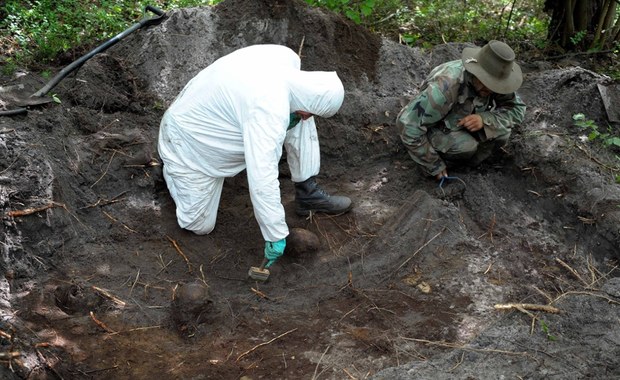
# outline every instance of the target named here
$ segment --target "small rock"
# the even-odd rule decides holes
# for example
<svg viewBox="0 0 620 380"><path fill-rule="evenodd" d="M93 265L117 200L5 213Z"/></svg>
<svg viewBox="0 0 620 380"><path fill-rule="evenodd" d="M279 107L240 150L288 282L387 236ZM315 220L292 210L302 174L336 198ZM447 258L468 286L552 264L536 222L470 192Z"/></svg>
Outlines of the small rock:
<svg viewBox="0 0 620 380"><path fill-rule="evenodd" d="M301 255L316 252L320 247L320 241L317 235L307 229L299 228L291 228L289 235L286 239L286 247L285 254L292 255Z"/></svg>
<svg viewBox="0 0 620 380"><path fill-rule="evenodd" d="M197 325L205 321L207 313L210 309L212 301L209 296L209 292L207 286L199 282L193 282L191 283L183 284L178 287L171 303L171 308L172 318L176 325L182 330L187 329L188 325Z"/></svg>

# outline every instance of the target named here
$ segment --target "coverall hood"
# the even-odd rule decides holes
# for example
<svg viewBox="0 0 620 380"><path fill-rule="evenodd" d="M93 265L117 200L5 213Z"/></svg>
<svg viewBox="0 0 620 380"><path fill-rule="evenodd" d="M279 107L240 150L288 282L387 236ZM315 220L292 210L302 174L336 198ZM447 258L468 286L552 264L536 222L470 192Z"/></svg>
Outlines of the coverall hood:
<svg viewBox="0 0 620 380"><path fill-rule="evenodd" d="M312 72L306 71L293 71L289 77L290 99L290 112L301 111L305 111L321 117L332 117L340 108L344 99L344 87L336 72L330 72L316 71Z"/></svg>

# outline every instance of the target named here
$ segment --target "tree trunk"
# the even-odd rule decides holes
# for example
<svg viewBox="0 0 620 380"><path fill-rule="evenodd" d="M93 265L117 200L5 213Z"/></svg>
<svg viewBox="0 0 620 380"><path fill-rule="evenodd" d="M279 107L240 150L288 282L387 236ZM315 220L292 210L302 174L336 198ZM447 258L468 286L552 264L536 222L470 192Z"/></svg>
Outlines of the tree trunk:
<svg viewBox="0 0 620 380"><path fill-rule="evenodd" d="M606 16L608 15L607 10L615 7L615 0L545 0L544 5L544 11L551 14L551 18L548 31L548 39L567 50L576 50L587 47L586 41L595 41L600 32L596 33L600 26L604 30L605 23L611 22ZM614 2L613 6L609 5L608 1Z"/></svg>

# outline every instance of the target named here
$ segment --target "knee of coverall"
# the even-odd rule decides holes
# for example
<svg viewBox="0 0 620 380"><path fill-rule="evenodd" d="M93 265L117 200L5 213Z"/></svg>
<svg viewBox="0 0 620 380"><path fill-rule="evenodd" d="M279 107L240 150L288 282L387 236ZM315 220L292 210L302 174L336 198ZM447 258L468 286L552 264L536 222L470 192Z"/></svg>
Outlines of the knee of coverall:
<svg viewBox="0 0 620 380"><path fill-rule="evenodd" d="M198 235L205 235L210 233L214 230L215 224L215 219L211 220L209 218L202 220L196 220L193 222L184 226L182 224L183 222L178 218L178 222L181 227Z"/></svg>
<svg viewBox="0 0 620 380"><path fill-rule="evenodd" d="M170 169L170 165L164 165L163 170L164 177L170 194L175 202L177 221L180 227L193 232L197 234L202 235L212 232L216 224L217 214L223 186L224 178L204 176L199 173L184 173L184 175L176 175L175 171Z"/></svg>
<svg viewBox="0 0 620 380"><path fill-rule="evenodd" d="M449 131L443 131L436 128L429 130L429 139L434 149L440 153L446 158L452 160L466 160L472 157L478 149L478 142L470 133L465 130Z"/></svg>

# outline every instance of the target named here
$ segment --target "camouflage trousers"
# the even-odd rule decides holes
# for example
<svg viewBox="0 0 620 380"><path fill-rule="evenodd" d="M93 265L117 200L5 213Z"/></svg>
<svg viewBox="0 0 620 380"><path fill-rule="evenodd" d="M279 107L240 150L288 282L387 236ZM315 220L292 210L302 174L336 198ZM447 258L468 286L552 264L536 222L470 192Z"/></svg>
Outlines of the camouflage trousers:
<svg viewBox="0 0 620 380"><path fill-rule="evenodd" d="M506 144L510 135L510 131L493 139L488 139L484 133L484 129L471 133L464 129L454 130L450 130L446 128L429 128L426 136L433 147L445 161L452 162L465 162L470 165L477 165L491 156L493 152Z"/></svg>

